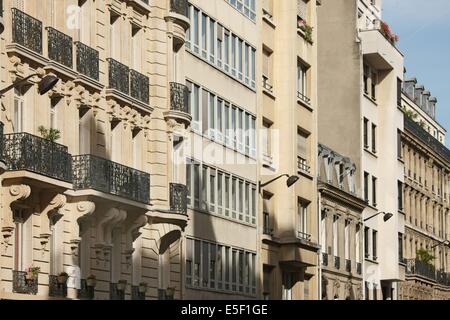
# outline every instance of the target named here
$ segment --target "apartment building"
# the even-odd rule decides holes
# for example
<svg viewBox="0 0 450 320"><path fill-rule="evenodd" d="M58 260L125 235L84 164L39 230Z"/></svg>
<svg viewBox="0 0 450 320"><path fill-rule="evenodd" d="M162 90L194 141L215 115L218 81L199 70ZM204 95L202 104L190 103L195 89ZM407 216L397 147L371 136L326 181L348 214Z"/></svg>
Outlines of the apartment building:
<svg viewBox="0 0 450 320"><path fill-rule="evenodd" d="M367 205L363 199L361 193L357 193L355 181L356 166L350 158L344 156L319 143L318 158L318 188L320 224L321 268L321 300L363 300L363 247L364 243L362 214Z"/></svg>
<svg viewBox="0 0 450 320"><path fill-rule="evenodd" d="M318 11L318 67L319 113L318 117L319 141L333 150L350 158L356 166L355 179L356 192L362 194L367 206L363 212L364 251L363 272L364 283L363 298L372 300L385 299L396 299L398 295L398 282L404 279L405 266L399 263L399 247L398 236L404 234L404 213L399 209L397 201L398 185L403 182L404 163L398 159L395 138L399 130L403 130L403 114L399 105L398 93L403 77L403 56L396 46L397 37L381 19L381 0L324 0Z"/></svg>
<svg viewBox="0 0 450 320"><path fill-rule="evenodd" d="M450 207L449 203L450 161L450 152L443 143L445 139L445 132L435 118L436 98L431 97L430 93L417 83L416 78L409 78L403 82L402 91L402 106L405 111L404 122L404 131L399 133L398 148L399 156L405 164L403 194L399 201L405 213L405 234L399 238L401 251L399 255L406 266L406 280L400 284L400 299L409 300L450 300L450 262L449 258L450 246ZM399 183L399 191L403 187Z"/></svg>
<svg viewBox="0 0 450 320"><path fill-rule="evenodd" d="M1 216L0 299L135 299L182 298L183 233L188 221L185 164L173 162L189 137L188 127L191 120L188 108L188 95L183 68L185 33L190 24L187 11L187 1L164 0L108 1L80 0L52 1L30 0L3 0L0 42L0 87L15 86L1 97L1 120L4 124L4 137L1 154L6 170L1 176ZM58 82L51 89L51 85L57 76Z"/></svg>
<svg viewBox="0 0 450 320"><path fill-rule="evenodd" d="M258 126L261 130L261 166L260 173L262 185L260 190L261 212L259 217L262 227L260 239L262 276L262 297L266 299L305 300L317 300L319 293L318 258L319 248L316 183L317 152L317 8L321 1L313 0L292 0L282 1L268 0L262 2L262 26L260 31L262 58L262 86L258 94L261 108Z"/></svg>
<svg viewBox="0 0 450 320"><path fill-rule="evenodd" d="M190 222L186 229L183 249L185 261L184 299L256 299L260 268L258 256L257 228L258 184L256 128L256 120L258 115L257 82L260 72L258 68L260 49L259 43L260 15L260 1L222 0L218 1L202 0L190 0L188 8L190 27L186 34L184 65L186 83L190 91L190 110L192 121L188 138L186 179L188 188L188 203Z"/></svg>

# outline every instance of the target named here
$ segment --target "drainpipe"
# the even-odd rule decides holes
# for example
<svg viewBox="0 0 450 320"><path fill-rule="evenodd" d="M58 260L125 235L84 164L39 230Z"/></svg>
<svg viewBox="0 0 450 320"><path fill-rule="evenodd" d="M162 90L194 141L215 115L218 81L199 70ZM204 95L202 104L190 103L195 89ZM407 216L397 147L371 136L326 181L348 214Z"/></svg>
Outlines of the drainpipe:
<svg viewBox="0 0 450 320"><path fill-rule="evenodd" d="M322 300L322 266L321 262L322 258L320 241L322 240L321 233L321 191L319 191L318 194L318 218L317 216L318 225L317 223L318 229L318 240L319 244L318 255L317 261L318 259L318 291L319 297L318 295L318 300Z"/></svg>

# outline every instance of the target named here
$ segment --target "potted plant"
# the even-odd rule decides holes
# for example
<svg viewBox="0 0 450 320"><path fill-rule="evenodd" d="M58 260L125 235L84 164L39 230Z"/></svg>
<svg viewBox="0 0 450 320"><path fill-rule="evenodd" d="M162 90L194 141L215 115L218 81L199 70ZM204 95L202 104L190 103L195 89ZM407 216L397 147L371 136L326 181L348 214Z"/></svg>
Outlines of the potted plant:
<svg viewBox="0 0 450 320"><path fill-rule="evenodd" d="M127 280L124 280L122 279L118 281L117 286L117 290L120 291L125 291L125 289L127 284Z"/></svg>
<svg viewBox="0 0 450 320"><path fill-rule="evenodd" d="M139 286L138 289L139 293L143 294L146 293L147 289L147 283L145 282L141 282L140 284L139 282Z"/></svg>
<svg viewBox="0 0 450 320"><path fill-rule="evenodd" d="M173 300L174 298L175 288L173 287L168 287L166 290L166 299L169 300Z"/></svg>
<svg viewBox="0 0 450 320"><path fill-rule="evenodd" d="M95 287L96 285L96 276L91 274L91 275L87 277L86 282L88 287Z"/></svg>
<svg viewBox="0 0 450 320"><path fill-rule="evenodd" d="M304 19L300 18L299 17L297 27L303 32L305 40L312 44L313 42L312 36L313 28L314 27L309 26Z"/></svg>
<svg viewBox="0 0 450 320"><path fill-rule="evenodd" d="M58 276L58 283L61 284L66 284L67 281L69 276L66 272L61 272Z"/></svg>
<svg viewBox="0 0 450 320"><path fill-rule="evenodd" d="M42 137L53 142L59 139L61 135L60 134L61 132L57 129L52 128L48 129L41 125L41 126L38 127L38 130Z"/></svg>
<svg viewBox="0 0 450 320"><path fill-rule="evenodd" d="M25 276L26 280L33 280L37 279L40 271L40 267L39 267L32 266L27 269L26 274Z"/></svg>

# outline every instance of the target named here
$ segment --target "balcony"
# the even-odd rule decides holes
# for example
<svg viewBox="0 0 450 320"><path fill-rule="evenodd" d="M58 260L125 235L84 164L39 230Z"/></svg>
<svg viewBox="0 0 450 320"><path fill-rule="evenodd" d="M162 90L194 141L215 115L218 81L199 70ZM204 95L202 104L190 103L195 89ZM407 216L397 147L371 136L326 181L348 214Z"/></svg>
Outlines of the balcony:
<svg viewBox="0 0 450 320"><path fill-rule="evenodd" d="M345 262L346 271L349 272L351 272L351 260L346 259Z"/></svg>
<svg viewBox="0 0 450 320"><path fill-rule="evenodd" d="M65 66L72 69L73 67L73 51L72 38L69 36L51 27L47 27L48 35L48 58Z"/></svg>
<svg viewBox="0 0 450 320"><path fill-rule="evenodd" d="M125 65L111 58L107 59L109 66L109 88L117 90L129 96L129 77L130 69Z"/></svg>
<svg viewBox="0 0 450 320"><path fill-rule="evenodd" d="M7 166L4 157L4 138L0 139L0 174L2 174L7 168ZM3 121L2 123L0 120L0 137L3 137L4 127Z"/></svg>
<svg viewBox="0 0 450 320"><path fill-rule="evenodd" d="M335 256L334 259L334 266L336 269L340 269L340 257Z"/></svg>
<svg viewBox="0 0 450 320"><path fill-rule="evenodd" d="M77 71L83 75L88 77L94 80L99 81L99 52L96 50L80 42L75 42L76 50L76 65Z"/></svg>
<svg viewBox="0 0 450 320"><path fill-rule="evenodd" d="M170 0L170 12L171 12L187 17L189 16L188 11L188 0Z"/></svg>
<svg viewBox="0 0 450 320"><path fill-rule="evenodd" d="M80 282L80 289L78 289L77 294L78 299L83 300L92 300L94 297L95 288L87 285L87 281L85 279L81 279Z"/></svg>
<svg viewBox="0 0 450 320"><path fill-rule="evenodd" d="M189 113L189 98L190 96L189 89L183 84L172 82L170 84L170 110L165 113L166 120L169 119L173 119L188 126L192 119L191 115Z"/></svg>
<svg viewBox="0 0 450 320"><path fill-rule="evenodd" d="M150 200L150 175L144 172L119 164L109 160L91 155L80 155L73 157L73 176L74 180L73 185L75 190L81 190L90 189L122 197L131 200L143 203L148 204Z"/></svg>
<svg viewBox="0 0 450 320"><path fill-rule="evenodd" d="M12 8L12 42L20 45L34 52L42 55L42 45L43 29L42 22L19 10L15 8Z"/></svg>
<svg viewBox="0 0 450 320"><path fill-rule="evenodd" d="M356 266L357 266L357 274L360 275L362 274L362 263L360 263L358 262Z"/></svg>
<svg viewBox="0 0 450 320"><path fill-rule="evenodd" d="M322 265L324 266L328 266L328 254L326 253L322 253Z"/></svg>
<svg viewBox="0 0 450 320"><path fill-rule="evenodd" d="M173 183L170 183L170 211L180 214L186 215L187 213L187 189L186 185Z"/></svg>
<svg viewBox="0 0 450 320"><path fill-rule="evenodd" d="M28 294L36 295L38 291L38 279L36 278L27 279L26 274L27 276L27 272L21 271L17 271L13 270L13 292L15 293Z"/></svg>
<svg viewBox="0 0 450 320"><path fill-rule="evenodd" d="M26 133L16 133L4 135L4 145L3 156L10 171L19 171L23 170L28 171L63 181L68 182L72 182L72 176L71 165L72 167L71 157L66 146Z"/></svg>
<svg viewBox="0 0 450 320"><path fill-rule="evenodd" d="M436 279L436 273L435 269L433 265L427 264L417 259L409 259L407 260L406 269L406 273L409 274L418 275L435 281Z"/></svg>
<svg viewBox="0 0 450 320"><path fill-rule="evenodd" d="M130 70L130 95L134 98L146 104L149 104L149 78L146 76L134 70Z"/></svg>
<svg viewBox="0 0 450 320"><path fill-rule="evenodd" d="M309 242L311 241L311 235L300 231L297 231L297 238L301 240L305 240Z"/></svg>
<svg viewBox="0 0 450 320"><path fill-rule="evenodd" d="M417 123L408 117L404 116L404 128L415 136L426 145L443 158L448 162L450 162L450 150L448 149L441 143L426 131ZM435 188L432 185L432 191L434 192Z"/></svg>
<svg viewBox="0 0 450 320"><path fill-rule="evenodd" d="M118 284L116 283L110 283L110 300L125 300L125 290L119 290L118 288Z"/></svg>
<svg viewBox="0 0 450 320"><path fill-rule="evenodd" d="M262 78L262 86L265 92L272 96L274 92L273 87L273 86L270 82L268 77L264 76Z"/></svg>
<svg viewBox="0 0 450 320"><path fill-rule="evenodd" d="M298 171L301 172L308 174L310 174L310 166L308 165L308 161L302 157L301 156L297 156Z"/></svg>
<svg viewBox="0 0 450 320"><path fill-rule="evenodd" d="M145 300L145 292L141 292L140 290L140 286L132 286L131 289L131 300Z"/></svg>
<svg viewBox="0 0 450 320"><path fill-rule="evenodd" d="M49 296L56 297L66 297L67 295L67 287L66 283L62 283L58 280L58 276L54 275L49 275Z"/></svg>
<svg viewBox="0 0 450 320"><path fill-rule="evenodd" d="M437 283L447 286L450 286L450 273L447 273L443 271L440 270L436 272L436 279Z"/></svg>
<svg viewBox="0 0 450 320"><path fill-rule="evenodd" d="M311 103L311 101L309 97L308 97L303 93L299 91L297 93L297 99L302 102L308 104L306 105L310 105Z"/></svg>

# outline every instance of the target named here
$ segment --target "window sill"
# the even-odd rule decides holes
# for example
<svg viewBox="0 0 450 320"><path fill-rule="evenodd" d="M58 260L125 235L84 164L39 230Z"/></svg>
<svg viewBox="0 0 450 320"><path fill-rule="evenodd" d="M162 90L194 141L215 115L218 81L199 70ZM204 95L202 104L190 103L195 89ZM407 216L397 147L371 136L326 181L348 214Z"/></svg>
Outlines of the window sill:
<svg viewBox="0 0 450 320"><path fill-rule="evenodd" d="M273 20L273 18L271 19L264 15L262 17L263 21L264 21L268 24L274 29L276 29L276 25Z"/></svg>
<svg viewBox="0 0 450 320"><path fill-rule="evenodd" d="M378 260L374 260L370 258L365 258L365 261L370 262L375 264L379 264Z"/></svg>
<svg viewBox="0 0 450 320"><path fill-rule="evenodd" d="M313 41L311 41L307 39L305 34L301 29L297 27L297 34L303 38L305 42L306 42L310 45L313 45Z"/></svg>
<svg viewBox="0 0 450 320"><path fill-rule="evenodd" d="M313 112L314 110L311 105L310 103L307 103L303 100L299 98L297 98L297 103L301 106L302 106L308 110L308 111Z"/></svg>
<svg viewBox="0 0 450 320"><path fill-rule="evenodd" d="M364 96L371 102L376 106L378 106L378 104L376 100L376 99L373 98L366 93L364 93Z"/></svg>
<svg viewBox="0 0 450 320"><path fill-rule="evenodd" d="M262 89L262 92L274 100L276 100L276 96L274 95L273 90L271 91L267 89L264 86Z"/></svg>
<svg viewBox="0 0 450 320"><path fill-rule="evenodd" d="M364 149L364 150L375 158L378 158L377 154L370 150L371 149L365 148Z"/></svg>
<svg viewBox="0 0 450 320"><path fill-rule="evenodd" d="M299 174L307 178L312 181L314 179L312 174L308 172L302 170L298 170L298 174Z"/></svg>

